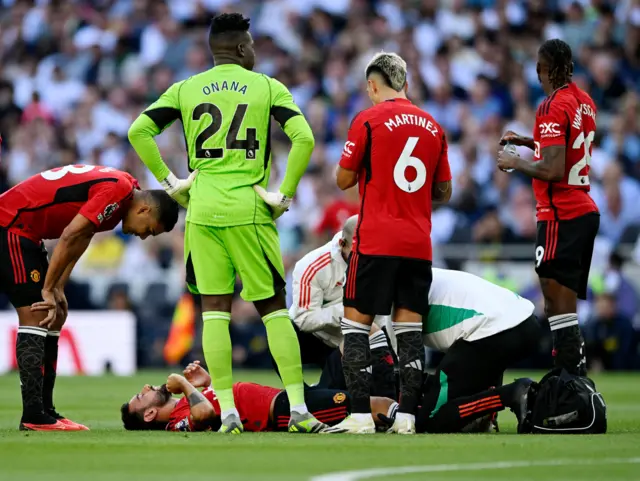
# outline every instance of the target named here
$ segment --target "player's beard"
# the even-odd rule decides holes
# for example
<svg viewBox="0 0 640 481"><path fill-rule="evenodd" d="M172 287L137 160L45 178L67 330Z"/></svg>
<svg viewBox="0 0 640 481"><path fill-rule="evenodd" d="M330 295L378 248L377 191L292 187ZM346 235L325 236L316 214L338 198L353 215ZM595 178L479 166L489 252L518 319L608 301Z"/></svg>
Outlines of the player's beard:
<svg viewBox="0 0 640 481"><path fill-rule="evenodd" d="M162 384L156 391L158 402L159 405L163 405L165 404L171 399L172 395L168 390L166 384Z"/></svg>

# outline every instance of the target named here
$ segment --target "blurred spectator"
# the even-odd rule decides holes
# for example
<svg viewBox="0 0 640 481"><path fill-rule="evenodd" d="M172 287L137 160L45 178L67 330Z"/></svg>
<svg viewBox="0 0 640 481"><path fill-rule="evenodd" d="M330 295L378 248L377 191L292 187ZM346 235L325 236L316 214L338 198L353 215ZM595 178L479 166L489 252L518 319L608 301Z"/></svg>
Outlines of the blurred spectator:
<svg viewBox="0 0 640 481"><path fill-rule="evenodd" d="M625 265L625 261L618 251L613 251L609 257L609 265L603 274L592 285L594 291L601 292L610 292L615 298L617 311L623 316L631 320L634 325L640 326L640 298L637 290L623 270Z"/></svg>
<svg viewBox="0 0 640 481"><path fill-rule="evenodd" d="M625 370L636 367L636 337L630 319L621 314L617 309L615 296L612 291L608 290L596 296L595 301L595 315L588 323L585 329L588 362L591 364L590 369Z"/></svg>
<svg viewBox="0 0 640 481"><path fill-rule="evenodd" d="M316 148L291 210L277 222L288 270L303 253L327 240L347 216L357 212L357 191L342 193L334 186L334 173L352 117L370 105L364 89L363 69L372 54L381 49L399 52L409 63L409 97L436 117L447 135L454 184L451 204L435 207L432 231L435 254L447 263L453 255L464 268L469 249L447 249L450 243L504 245L503 255L522 260L530 273L536 209L528 182L494 169L499 134L508 129L530 136L536 108L543 96L536 73L536 52L542 38L562 37L573 47L576 83L590 92L598 108L598 129L593 145L590 179L593 197L602 212L599 243L611 247L636 243L640 232L640 101L640 6L636 0L614 1L429 0L304 0L122 0L95 2L64 0L4 1L0 16L0 134L3 140L0 168L0 192L32 175L61 164L88 162L125 169L137 177L144 188L158 188L158 184L133 153L125 137L131 121L172 84L213 66L207 43L208 22L215 12L239 10L251 17L257 56L256 70L275 77L287 85L308 119L316 138ZM88 287L93 305L105 307L109 286L124 279L131 288L126 295L149 333L148 346L156 346L156 337L167 333L173 307L183 290L182 237L178 229L157 242L138 242L116 233L101 237L82 260L75 275L77 293ZM162 156L177 176L187 175L186 151L179 121L157 137ZM272 183L276 186L284 174L290 142L277 128L272 128ZM167 288L167 300L152 309L143 306L147 285L161 280ZM243 322L243 338L252 339L261 325ZM160 347L142 363L162 362ZM250 359L246 345L235 360ZM519 155L531 157L529 149L519 148ZM249 314L240 309L238 317L245 321Z"/></svg>

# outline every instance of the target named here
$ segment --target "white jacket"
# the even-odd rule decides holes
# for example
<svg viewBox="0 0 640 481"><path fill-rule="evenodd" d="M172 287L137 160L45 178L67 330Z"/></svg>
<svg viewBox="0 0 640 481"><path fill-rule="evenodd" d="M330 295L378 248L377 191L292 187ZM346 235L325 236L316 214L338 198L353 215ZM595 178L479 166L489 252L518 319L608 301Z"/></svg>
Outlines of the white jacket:
<svg viewBox="0 0 640 481"><path fill-rule="evenodd" d="M293 273L293 301L289 311L290 317L301 331L312 333L328 345L332 347L338 347L342 340L340 322L344 312L342 301L347 264L343 258L339 242L342 237L342 232L338 232L329 243L310 252L296 263Z"/></svg>
<svg viewBox="0 0 640 481"><path fill-rule="evenodd" d="M338 348L343 339L340 325L340 321L344 314L343 300L343 290L346 274L347 264L342 256L340 241L342 234L340 230L329 243L308 253L295 265L293 273L293 301L289 311L290 317L302 332L312 333L330 347ZM380 328L385 327L393 348L397 347L390 316L376 316L374 321Z"/></svg>

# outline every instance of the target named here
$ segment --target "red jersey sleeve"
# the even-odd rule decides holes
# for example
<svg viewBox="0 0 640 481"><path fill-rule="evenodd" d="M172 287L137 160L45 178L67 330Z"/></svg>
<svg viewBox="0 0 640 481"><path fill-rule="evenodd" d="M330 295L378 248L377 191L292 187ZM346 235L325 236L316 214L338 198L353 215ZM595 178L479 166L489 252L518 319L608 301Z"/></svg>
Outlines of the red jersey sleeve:
<svg viewBox="0 0 640 481"><path fill-rule="evenodd" d="M442 136L442 150L434 172L433 182L436 183L451 181L452 179L449 161L448 160L448 145L445 133Z"/></svg>
<svg viewBox="0 0 640 481"><path fill-rule="evenodd" d="M212 427L207 423L200 425L194 423L190 413L190 406L187 398L183 397L178 402L170 415L170 419L165 429L168 431L181 432L209 431ZM201 392L212 405L216 414L219 415L220 409L215 392L209 387Z"/></svg>
<svg viewBox="0 0 640 481"><path fill-rule="evenodd" d="M546 147L553 146L565 145L567 140L567 134L569 123L569 118L563 104L556 100L554 103L551 99L548 105L542 105L538 111L538 115L536 120L540 138L540 148L542 149Z"/></svg>
<svg viewBox="0 0 640 481"><path fill-rule="evenodd" d="M124 214L121 210L123 200L130 196L134 188L134 184L127 179L122 178L115 182L104 182L97 184L91 188L87 202L82 207L78 213L86 218L98 228L106 220L116 216L120 217Z"/></svg>
<svg viewBox="0 0 640 481"><path fill-rule="evenodd" d="M355 172L360 172L366 143L367 129L365 122L364 115L361 113L354 118L348 132L347 140L345 143L339 165L343 168Z"/></svg>

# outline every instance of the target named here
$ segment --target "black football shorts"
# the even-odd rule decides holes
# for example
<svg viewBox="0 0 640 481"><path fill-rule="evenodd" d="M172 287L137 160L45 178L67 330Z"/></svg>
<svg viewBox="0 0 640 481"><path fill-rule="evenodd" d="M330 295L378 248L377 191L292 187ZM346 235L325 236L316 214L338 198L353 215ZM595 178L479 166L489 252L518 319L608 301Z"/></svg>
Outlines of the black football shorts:
<svg viewBox="0 0 640 481"><path fill-rule="evenodd" d="M562 285L576 292L580 299L586 299L588 280L594 246L600 223L600 217L598 213L591 213L570 220L548 221L540 221L537 225L537 233L535 253L535 265L537 274L541 278L553 279Z"/></svg>
<svg viewBox="0 0 640 481"><path fill-rule="evenodd" d="M351 413L350 397L347 391L312 387L305 389L305 402L309 411L318 420L330 426L336 425L346 418ZM282 391L276 398L274 402L272 430L277 431L287 431L290 414L290 406L286 391Z"/></svg>
<svg viewBox="0 0 640 481"><path fill-rule="evenodd" d="M393 305L397 308L403 308L424 315L428 313L428 297L432 281L432 265L430 261L410 258L378 256L359 254L354 251L349 258L343 297L344 306L357 309L360 313L370 315L389 315Z"/></svg>
<svg viewBox="0 0 640 481"><path fill-rule="evenodd" d="M7 295L14 308L29 306L34 303L42 300L41 292L48 267L47 253L42 243L38 244L27 238L18 235L0 226L0 291Z"/></svg>

